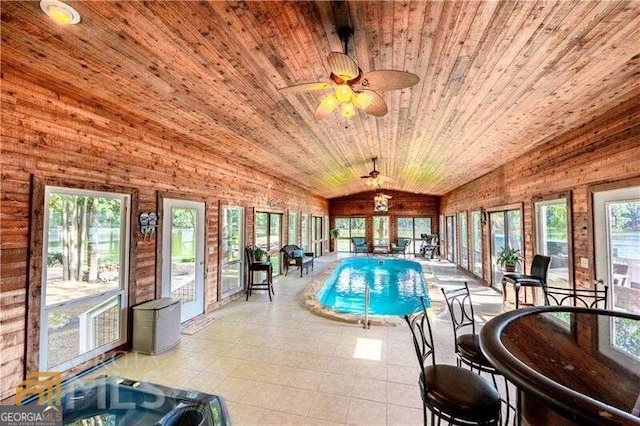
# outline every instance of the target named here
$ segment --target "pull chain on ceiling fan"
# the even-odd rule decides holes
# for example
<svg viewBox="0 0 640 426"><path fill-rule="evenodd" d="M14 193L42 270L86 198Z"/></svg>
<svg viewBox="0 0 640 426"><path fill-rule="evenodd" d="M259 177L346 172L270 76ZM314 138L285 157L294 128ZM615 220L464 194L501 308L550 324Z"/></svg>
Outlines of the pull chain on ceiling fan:
<svg viewBox="0 0 640 426"><path fill-rule="evenodd" d="M315 111L314 117L317 122L333 112L340 104L342 117L346 119L353 117L356 113L356 108L374 116L383 116L387 114L388 109L385 101L377 92L401 89L415 85L420 80L415 74L398 70L377 70L364 74L353 59L348 56L348 43L353 31L351 27L340 27L337 32L344 45L344 52L330 52L327 59L330 71L329 82L319 82L305 83L278 89L282 93L295 93L299 92L332 89L333 92L324 97Z"/></svg>

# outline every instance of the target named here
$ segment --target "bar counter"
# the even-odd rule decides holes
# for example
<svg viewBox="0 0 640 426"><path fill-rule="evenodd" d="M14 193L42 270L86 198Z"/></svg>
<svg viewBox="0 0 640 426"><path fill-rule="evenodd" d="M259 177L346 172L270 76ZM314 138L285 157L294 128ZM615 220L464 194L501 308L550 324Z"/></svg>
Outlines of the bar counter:
<svg viewBox="0 0 640 426"><path fill-rule="evenodd" d="M492 319L481 329L480 340L483 353L504 376L517 386L519 391L519 415L523 425L604 425L640 425L640 316L620 312L569 307L552 307L544 306L510 311Z"/></svg>

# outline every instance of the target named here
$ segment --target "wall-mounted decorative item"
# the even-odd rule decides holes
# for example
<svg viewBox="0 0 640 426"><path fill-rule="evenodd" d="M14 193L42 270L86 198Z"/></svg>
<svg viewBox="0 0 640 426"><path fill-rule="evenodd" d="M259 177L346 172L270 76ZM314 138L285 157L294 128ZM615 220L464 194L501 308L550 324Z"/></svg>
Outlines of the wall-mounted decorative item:
<svg viewBox="0 0 640 426"><path fill-rule="evenodd" d="M157 225L158 215L154 212L143 212L139 214L140 232L143 235L143 239L150 238L155 232Z"/></svg>
<svg viewBox="0 0 640 426"><path fill-rule="evenodd" d="M483 208L480 209L481 217L481 224L484 225L487 223L487 211Z"/></svg>
<svg viewBox="0 0 640 426"><path fill-rule="evenodd" d="M379 193L374 196L374 211L377 212L387 212L388 210L388 200L392 197L382 193Z"/></svg>

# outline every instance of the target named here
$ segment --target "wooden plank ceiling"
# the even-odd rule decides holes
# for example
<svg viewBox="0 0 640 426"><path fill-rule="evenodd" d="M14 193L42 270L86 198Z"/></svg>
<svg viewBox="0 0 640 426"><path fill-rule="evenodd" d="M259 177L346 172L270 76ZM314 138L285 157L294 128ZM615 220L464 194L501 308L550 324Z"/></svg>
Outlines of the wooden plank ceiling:
<svg viewBox="0 0 640 426"><path fill-rule="evenodd" d="M486 173L563 132L589 122L595 116L640 93L640 2L604 1L498 1L296 2L152 2L70 1L83 17L80 25L60 27L42 13L37 2L2 2L2 72L19 74L63 95L99 106L125 122L144 122L166 134L209 144L213 152L299 184L318 195L329 198L370 189L360 177L371 169L370 157L379 156L379 170L394 179L383 188L437 195L443 194ZM421 81L413 88L383 93L390 113L380 119L361 113L347 122L336 112L318 123L312 117L323 92L282 95L276 89L299 83L328 80L327 53L342 50L335 24L350 22L355 32L349 53L363 70L398 69L416 73Z"/></svg>

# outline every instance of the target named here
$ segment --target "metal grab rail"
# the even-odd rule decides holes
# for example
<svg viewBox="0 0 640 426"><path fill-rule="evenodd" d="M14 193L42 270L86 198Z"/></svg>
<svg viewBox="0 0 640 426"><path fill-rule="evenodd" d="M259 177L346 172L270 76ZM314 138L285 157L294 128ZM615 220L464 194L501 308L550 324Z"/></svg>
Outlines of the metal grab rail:
<svg viewBox="0 0 640 426"><path fill-rule="evenodd" d="M369 329L370 327L370 323L368 315L370 299L370 292L369 287L366 283L365 286L364 303L365 305L364 316L362 321L364 330L365 329Z"/></svg>

